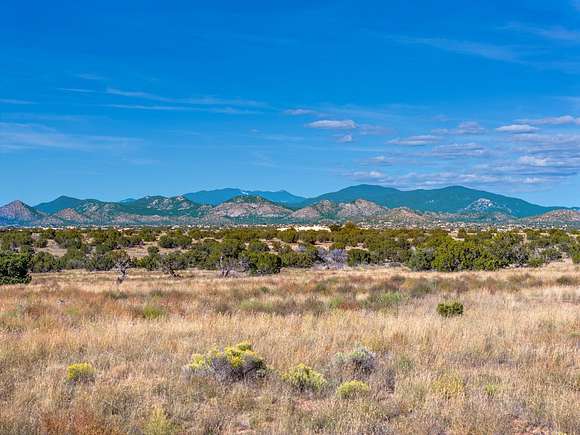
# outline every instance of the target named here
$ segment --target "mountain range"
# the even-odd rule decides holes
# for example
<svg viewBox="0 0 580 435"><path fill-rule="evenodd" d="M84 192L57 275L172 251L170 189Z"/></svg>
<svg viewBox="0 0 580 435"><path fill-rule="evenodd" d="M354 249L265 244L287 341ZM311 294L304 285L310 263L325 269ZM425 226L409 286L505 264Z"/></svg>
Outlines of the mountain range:
<svg viewBox="0 0 580 435"><path fill-rule="evenodd" d="M428 225L449 222L470 222L490 224L502 224L517 223L533 225L580 225L580 211L561 207L546 207L530 203L520 199L458 186L429 190L422 189L406 191L374 185L363 184L324 194L314 198L301 197L285 191L247 191L231 188L189 193L175 197L149 196L137 199L127 199L117 202L107 202L94 199L80 199L64 196L32 207L20 201L15 201L0 208L0 226L86 226L179 225L287 224L302 223L307 224L352 221L383 225Z"/></svg>

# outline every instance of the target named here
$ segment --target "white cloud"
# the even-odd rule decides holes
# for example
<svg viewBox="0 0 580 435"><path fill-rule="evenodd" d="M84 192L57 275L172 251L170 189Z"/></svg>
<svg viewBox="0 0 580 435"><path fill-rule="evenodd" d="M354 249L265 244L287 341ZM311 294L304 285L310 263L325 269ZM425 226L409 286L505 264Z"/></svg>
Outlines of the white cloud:
<svg viewBox="0 0 580 435"><path fill-rule="evenodd" d="M580 117L576 117L569 115L565 115L557 117L548 117L536 119L525 119L518 121L531 125L566 125L571 124L580 125Z"/></svg>
<svg viewBox="0 0 580 435"><path fill-rule="evenodd" d="M97 91L89 89L83 88L58 88L56 89L62 91L66 92L83 93L83 94L96 93Z"/></svg>
<svg viewBox="0 0 580 435"><path fill-rule="evenodd" d="M402 145L409 145L414 146L431 144L437 141L439 137L432 135L415 135L417 136L412 136L405 138L399 138L391 140L387 143L393 144Z"/></svg>
<svg viewBox="0 0 580 435"><path fill-rule="evenodd" d="M540 167L545 167L549 165L549 159L547 158L541 158L533 156L526 156L528 155L520 157L517 161L518 161L518 163L529 166Z"/></svg>
<svg viewBox="0 0 580 435"><path fill-rule="evenodd" d="M426 156L439 156L449 158L470 158L485 157L489 155L491 152L479 144L471 142L472 143L457 143L438 146L432 149L431 151L424 154Z"/></svg>
<svg viewBox="0 0 580 435"><path fill-rule="evenodd" d="M455 53L477 56L492 60L497 60L509 62L519 62L519 53L512 47L488 44L470 41L464 41L441 38L422 38L402 36L390 36L386 38L405 44L424 45L438 49Z"/></svg>
<svg viewBox="0 0 580 435"><path fill-rule="evenodd" d="M580 31L572 30L559 26L543 27L516 22L508 24L505 28L509 30L513 30L519 32L526 33L548 39L571 42L580 42Z"/></svg>
<svg viewBox="0 0 580 435"><path fill-rule="evenodd" d="M537 128L527 124L513 124L511 125L507 125L496 128L496 131L501 132L517 134L528 133L532 133L540 129Z"/></svg>
<svg viewBox="0 0 580 435"><path fill-rule="evenodd" d="M350 143L354 140L352 135L351 134L348 134L341 136L336 140L340 143Z"/></svg>
<svg viewBox="0 0 580 435"><path fill-rule="evenodd" d="M460 123L456 130L454 130L455 133L461 135L472 135L484 133L485 129L478 122L474 121L466 121L461 123Z"/></svg>
<svg viewBox="0 0 580 435"><path fill-rule="evenodd" d="M329 129L344 130L357 129L357 124L352 120L318 120L320 121L314 121L306 125L310 128L321 129Z"/></svg>
<svg viewBox="0 0 580 435"><path fill-rule="evenodd" d="M86 151L107 149L125 147L137 144L141 141L135 138L114 136L94 135L76 135L64 133L53 128L38 124L30 124L10 123L0 122L0 149L17 150L44 148L56 148L80 150Z"/></svg>
<svg viewBox="0 0 580 435"><path fill-rule="evenodd" d="M262 113L258 111L229 107L198 107L186 106L164 105L153 105L131 104L107 104L102 106L107 107L121 109L156 111L166 111L189 112L199 112L223 114L234 115L249 115Z"/></svg>
<svg viewBox="0 0 580 435"><path fill-rule="evenodd" d="M30 101L17 99L0 99L0 104L22 105L31 105L36 103Z"/></svg>
<svg viewBox="0 0 580 435"><path fill-rule="evenodd" d="M301 108L298 108L294 109L288 109L283 112L286 114L292 116L299 116L315 114L316 113L314 110Z"/></svg>

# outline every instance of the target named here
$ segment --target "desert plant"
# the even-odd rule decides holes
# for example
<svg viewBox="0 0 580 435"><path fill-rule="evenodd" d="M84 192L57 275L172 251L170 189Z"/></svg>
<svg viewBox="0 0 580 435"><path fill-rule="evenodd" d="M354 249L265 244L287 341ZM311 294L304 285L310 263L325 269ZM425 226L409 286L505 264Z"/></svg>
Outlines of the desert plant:
<svg viewBox="0 0 580 435"><path fill-rule="evenodd" d="M320 391L327 383L327 382L323 375L305 364L300 363L283 374L282 378L293 387L300 391Z"/></svg>
<svg viewBox="0 0 580 435"><path fill-rule="evenodd" d="M74 383L86 382L94 380L96 372L93 366L89 363L78 363L72 364L67 367L67 372L66 377L67 381Z"/></svg>
<svg viewBox="0 0 580 435"><path fill-rule="evenodd" d="M161 407L157 407L153 409L153 410L145 424L143 428L143 435L172 435L178 432L175 426L167 416L163 409Z"/></svg>
<svg viewBox="0 0 580 435"><path fill-rule="evenodd" d="M376 363L376 355L365 347L360 346L348 353L338 353L335 358L336 364L341 367L345 367L350 369L356 373L363 374L369 374L375 369Z"/></svg>
<svg viewBox="0 0 580 435"><path fill-rule="evenodd" d="M361 249L350 249L347 254L347 264L352 267L360 265L369 264L371 260L371 256L369 252L365 250Z"/></svg>
<svg viewBox="0 0 580 435"><path fill-rule="evenodd" d="M463 394L465 389L465 384L463 380L458 375L454 374L443 374L434 381L432 385L433 391L438 394L444 398L449 399Z"/></svg>
<svg viewBox="0 0 580 435"><path fill-rule="evenodd" d="M344 399L348 399L362 396L366 395L370 392L370 388L368 384L364 382L356 380L352 380L343 383L337 388L336 393L339 398Z"/></svg>
<svg viewBox="0 0 580 435"><path fill-rule="evenodd" d="M252 252L248 254L247 259L249 267L250 272L254 275L260 275L275 274L279 273L282 266L282 261L278 255L267 252Z"/></svg>
<svg viewBox="0 0 580 435"><path fill-rule="evenodd" d="M451 301L447 302L442 302L437 305L437 311L441 316L446 317L450 317L462 315L464 311L464 307L463 304L457 301Z"/></svg>
<svg viewBox="0 0 580 435"><path fill-rule="evenodd" d="M241 342L234 346L230 346L226 347L222 350L212 350L206 354L194 354L190 363L184 368L185 372L192 375L205 376L211 376L220 381L237 381L245 379L252 379L264 375L266 371L267 367L264 359L255 352L251 344L247 342Z"/></svg>
<svg viewBox="0 0 580 435"><path fill-rule="evenodd" d="M7 251L5 252L0 252L0 285L5 284L25 284L30 282L31 278L28 272L30 261L30 256L26 254Z"/></svg>
<svg viewBox="0 0 580 435"><path fill-rule="evenodd" d="M155 305L148 304L142 307L141 315L144 319L149 320L155 320L164 317L166 314L166 312L162 307Z"/></svg>

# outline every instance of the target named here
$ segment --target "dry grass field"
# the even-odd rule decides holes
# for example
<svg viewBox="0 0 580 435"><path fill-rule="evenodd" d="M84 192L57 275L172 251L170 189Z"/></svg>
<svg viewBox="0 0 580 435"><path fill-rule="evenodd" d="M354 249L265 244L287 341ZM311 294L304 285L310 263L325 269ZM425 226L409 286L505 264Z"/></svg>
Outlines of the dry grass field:
<svg viewBox="0 0 580 435"><path fill-rule="evenodd" d="M580 433L580 268L569 263L554 263L543 268L448 274L408 272L402 269L373 268L349 270L285 270L278 276L217 279L215 272L186 271L180 279L170 279L159 273L131 270L127 281L118 287L113 273L66 272L34 275L31 285L0 287L0 434L206 434L210 433L497 434ZM183 376L182 367L190 362L192 355L234 344L248 340L270 368L263 378L223 383L209 376ZM322 373L328 382L319 392L296 391L279 375L300 362ZM363 345L377 356L374 371L356 374L336 364L336 353L349 352ZM346 399L338 397L335 389L342 381L357 378L369 384L370 392ZM81 382L67 381L68 365L89 362L95 369L94 377ZM446 318L437 314L436 304L451 298L464 303L464 315Z"/></svg>

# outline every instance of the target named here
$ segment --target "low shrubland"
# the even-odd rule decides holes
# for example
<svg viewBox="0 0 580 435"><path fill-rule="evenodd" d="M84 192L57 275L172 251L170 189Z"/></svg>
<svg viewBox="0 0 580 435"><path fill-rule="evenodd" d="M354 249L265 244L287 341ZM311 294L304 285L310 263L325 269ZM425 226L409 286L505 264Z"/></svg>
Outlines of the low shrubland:
<svg viewBox="0 0 580 435"><path fill-rule="evenodd" d="M23 282L27 274L19 275L12 265L10 272L5 270L8 260L22 264L30 271L37 273L82 269L93 271L104 271L137 268L161 271L175 278L179 277L178 271L192 268L218 271L222 277L244 274L259 275L278 274L282 268L320 268L367 267L381 265L404 265L414 271L436 271L447 272L489 270L518 267L540 267L544 264L569 259L576 263L580 262L580 242L577 229L568 231L557 229L483 230L463 228L456 232L437 228L364 229L349 223L344 225L333 225L327 230L298 231L294 229L279 230L275 228L183 229L170 228L63 230L22 229L0 231L0 283ZM22 255L20 259L8 256L15 253Z"/></svg>
<svg viewBox="0 0 580 435"><path fill-rule="evenodd" d="M2 286L0 295L0 433L90 434L281 433L578 433L580 386L578 375L578 287L579 268L569 262L556 262L537 268L516 268L490 272L412 272L403 267L312 270L285 269L276 275L246 275L223 280L214 271L186 270L175 280L161 270L131 269L122 285L115 283L116 272L88 272L80 270L33 274L31 283ZM437 312L437 304L459 301L466 306L462 316L442 317Z"/></svg>

